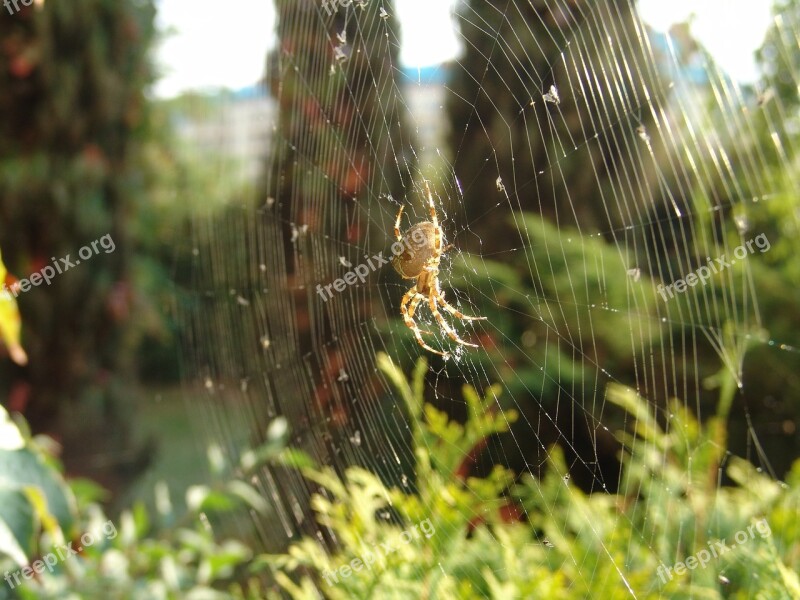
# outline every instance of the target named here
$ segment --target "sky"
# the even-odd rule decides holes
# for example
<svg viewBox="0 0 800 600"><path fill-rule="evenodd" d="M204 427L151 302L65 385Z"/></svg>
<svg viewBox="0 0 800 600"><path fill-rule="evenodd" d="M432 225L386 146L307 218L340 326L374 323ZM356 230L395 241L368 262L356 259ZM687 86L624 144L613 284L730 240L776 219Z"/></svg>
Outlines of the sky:
<svg viewBox="0 0 800 600"><path fill-rule="evenodd" d="M231 0L226 3L219 0L157 0L158 22L161 31L170 28L175 31L162 41L156 57L163 79L156 85L156 96L170 97L188 89L225 86L235 89L251 85L260 79L263 74L267 50L272 38L275 24L275 14L271 0L235 0L236 10L224 10L232 4Z"/></svg>
<svg viewBox="0 0 800 600"><path fill-rule="evenodd" d="M758 73L753 53L761 44L772 21L770 0L639 0L639 10L643 20L659 31L667 31L672 23L684 21L693 14L691 29L694 35L712 55L725 72L735 81L752 82L757 79Z"/></svg>
<svg viewBox="0 0 800 600"><path fill-rule="evenodd" d="M158 0L160 28L175 31L162 42L157 56L163 78L156 86L156 96L169 97L186 90L222 86L237 89L253 84L262 76L267 51L274 42L275 11L271 0L236 0L236 10L223 10L224 4L217 0ZM757 75L753 52L759 46L770 23L770 0L639 0L640 11L645 21L660 31L666 31L672 23L683 21L693 14L692 31L733 79L742 82L753 82ZM456 57L460 47L454 31L455 21L450 14L455 0L395 0L402 30L414 32L413 39L401 47L401 64L407 67L430 66Z"/></svg>

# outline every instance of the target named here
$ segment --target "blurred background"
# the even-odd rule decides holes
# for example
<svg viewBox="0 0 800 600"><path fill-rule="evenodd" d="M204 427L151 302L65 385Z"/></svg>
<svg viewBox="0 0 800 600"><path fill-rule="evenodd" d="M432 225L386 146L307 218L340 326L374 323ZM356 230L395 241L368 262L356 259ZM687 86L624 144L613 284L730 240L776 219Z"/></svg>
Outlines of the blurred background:
<svg viewBox="0 0 800 600"><path fill-rule="evenodd" d="M234 4L178 0L36 0L29 6L9 0L0 10L0 245L9 287L108 234L116 244L6 303L0 401L22 430L51 439L46 453L60 468L77 523L97 505L117 524L132 514L141 540L160 530L142 514L190 514L161 519L163 530L195 524L210 539L230 538L245 546L202 583L219 592L247 579L243 565L260 552L279 554L306 536L334 554L347 536L315 520L313 496L324 484L282 464L242 466L259 447L270 455L288 446L345 480L348 468L361 465L388 488L422 494L413 416L375 356L384 351L406 375L423 355L422 397L454 423L470 422L463 386L501 388L484 409L508 425L452 446L454 479L491 478L497 465L509 470L491 505L505 523L528 522L531 540L560 543L532 515L538 512L565 539L572 530L566 507L513 494L515 483L537 488L554 468L563 485L617 506L607 525L629 548L615 556L610 537L594 549L626 574L605 576L580 562L584 547L568 551L576 568L572 592L516 591L510 597L583 597L577 579L595 594L614 581L621 597L685 597L625 570L646 554L670 565L743 515L767 515L779 505L785 537L775 541L758 586L735 568L682 580L720 597L753 597L774 570L776 597L800 597L797 511L800 403L798 142L800 1L683 2L546 0L240 0ZM429 181L447 242L455 246L442 260L440 278L447 299L466 314L488 317L470 326L445 313L461 337L479 348L457 348L422 303L416 317L434 347L450 352L447 358L422 350L400 316L400 299L412 284L385 267L325 302L315 292L382 250L388 256L396 212L405 206L403 229L428 217L423 180ZM274 568L316 581L303 596L272 571L259 578L269 593L308 597L372 597L373 592L330 590L301 559ZM468 568L441 568L466 586L440 597L502 597L480 576L484 558ZM656 291L726 255L735 264L668 300ZM722 489L746 489L758 474L777 486L768 506L736 496L721 517ZM45 553L37 533L53 534L42 516L26 538L10 526L28 559ZM481 516L453 504L466 523L441 539L470 541ZM210 493L221 472L248 483L234 489L240 505ZM152 573L128 556L131 580L168 580L160 554ZM652 454L635 476L627 465L636 439ZM149 597L187 597L191 585L167 582ZM734 249L761 235L770 241L743 258ZM665 438L642 436L643 410ZM433 497L421 497L417 520L435 513ZM649 526L656 508L680 527ZM27 352L27 362L10 360L16 344ZM69 577L48 592L79 586ZM203 563L175 561L195 574Z"/></svg>

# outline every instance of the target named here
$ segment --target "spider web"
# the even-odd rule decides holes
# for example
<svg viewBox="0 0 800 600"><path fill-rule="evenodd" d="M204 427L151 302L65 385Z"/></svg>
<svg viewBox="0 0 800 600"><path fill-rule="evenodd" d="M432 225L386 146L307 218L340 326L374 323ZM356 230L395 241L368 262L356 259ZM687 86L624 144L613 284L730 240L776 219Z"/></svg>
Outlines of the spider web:
<svg viewBox="0 0 800 600"><path fill-rule="evenodd" d="M268 60L266 83L278 109L259 198L233 197L224 211L196 212L193 269L196 309L190 318L186 376L198 429L233 456L260 438L275 417L285 416L292 430L291 443L338 469L361 463L391 482L405 481L413 460L402 403L376 367L376 353L386 352L408 372L419 355L427 358L426 400L458 417L465 415L460 386L503 385L495 409L522 415L504 440L491 440L475 467L485 473L494 462L539 477L557 445L568 459L565 477L589 492L636 494L621 480L613 431L633 428L633 422L606 399L609 383L633 387L662 423L668 420L667 400L677 398L702 419L715 414L724 381L734 385L730 406L722 412L745 424L730 440L731 449L774 475L788 466L764 449L763 433L776 422L759 407L783 385L796 397L797 386L780 377L797 361L796 339L774 339L769 331L779 322L780 305L761 306L757 272L778 248L778 237L798 235L798 212L785 214L781 231L771 229L774 199L799 189L789 167L796 161L791 135L782 126L790 109L769 88L737 86L686 36L665 36L649 29L629 2L544 0L460 3L452 24L465 52L452 65L415 74L399 67L400 41L416 32L401 32L391 3L371 0L327 12L318 1L279 2L278 44ZM414 315L429 344L451 354L446 360L422 350L400 317L399 301L414 281L401 279L388 265L373 270L369 261L380 252L389 258L395 215L404 206L403 229L429 218L423 181L429 181L448 250L441 260L439 279L448 301L466 314L488 319L467 324L442 311L459 336L480 348L459 347L443 332L423 303ZM277 512L274 521L255 520L258 539L270 550L304 533L320 534L307 512L307 497L316 489L296 473L267 470L255 483ZM656 289L688 276L762 233L773 243L768 251L753 251L706 284L698 284L664 301ZM766 390L748 386L747 359L753 347L764 348L753 369L773 360L779 374ZM370 266L367 277L324 300L318 292L361 264ZM779 39L787 48L797 32L784 23ZM619 581L634 598L638 593L626 579L619 559Z"/></svg>

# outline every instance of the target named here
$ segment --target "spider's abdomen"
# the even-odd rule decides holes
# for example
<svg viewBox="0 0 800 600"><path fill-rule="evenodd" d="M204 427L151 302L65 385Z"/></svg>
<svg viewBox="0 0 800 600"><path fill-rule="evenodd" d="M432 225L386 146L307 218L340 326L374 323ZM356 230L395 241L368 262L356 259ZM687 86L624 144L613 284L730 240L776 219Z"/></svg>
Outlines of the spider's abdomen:
<svg viewBox="0 0 800 600"><path fill-rule="evenodd" d="M419 277L427 261L436 255L435 244L435 229L432 223L427 221L412 225L402 236L403 251L399 254L394 252L395 246L393 244L393 253L392 265L401 276L409 279ZM402 242L395 242L398 247Z"/></svg>

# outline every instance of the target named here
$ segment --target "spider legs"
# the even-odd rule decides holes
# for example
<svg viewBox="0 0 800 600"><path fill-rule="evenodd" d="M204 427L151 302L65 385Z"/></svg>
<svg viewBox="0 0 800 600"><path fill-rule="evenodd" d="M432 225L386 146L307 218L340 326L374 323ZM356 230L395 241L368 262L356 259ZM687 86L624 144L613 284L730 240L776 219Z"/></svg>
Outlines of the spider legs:
<svg viewBox="0 0 800 600"><path fill-rule="evenodd" d="M452 248L452 244L442 248L444 242L442 230L439 226L438 218L429 182L423 179L428 201L430 221L434 231L433 252L417 274L407 278L417 278L416 284L409 289L402 298L400 309L405 325L412 331L418 344L430 352L447 357L449 353L437 350L428 345L422 336L423 333L430 334L430 332L420 330L415 321L414 316L421 302L427 300L431 312L439 325L453 341L461 345L477 348L476 344L466 342L460 338L454 329L441 315L437 304L458 319L470 321L485 320L487 317L472 317L466 316L446 301L438 283L438 269L440 258L444 252ZM403 210L402 205L397 214L394 229L394 235L398 241L402 241L400 226ZM426 251L430 252L431 248L427 246Z"/></svg>
<svg viewBox="0 0 800 600"><path fill-rule="evenodd" d="M419 345L430 352L444 356L447 354L437 350L429 346L422 337L422 332L417 325L413 317L414 312L421 301L425 299L423 295L418 293L416 284L404 295L401 304L401 313L403 317L405 325L412 330ZM409 306L409 301L412 304Z"/></svg>
<svg viewBox="0 0 800 600"><path fill-rule="evenodd" d="M431 288L428 299L431 312L441 326L452 340L462 345L478 348L477 345L463 341L457 334L453 328L444 320L437 307L437 301L438 295L435 289Z"/></svg>
<svg viewBox="0 0 800 600"><path fill-rule="evenodd" d="M397 240L398 241L402 241L402 237L400 231L400 226L402 214L403 214L404 206L401 205L397 215L395 224L394 229L394 234Z"/></svg>
<svg viewBox="0 0 800 600"><path fill-rule="evenodd" d="M431 222L434 227L435 236L434 243L434 248L438 255L440 255L444 252L441 248L441 229L439 228L438 219L431 191L427 180L423 180L426 190L428 199Z"/></svg>
<svg viewBox="0 0 800 600"><path fill-rule="evenodd" d="M413 299L408 306L408 315L412 320L416 310L421 301L426 299L422 294L416 293ZM422 333L431 333L426 331L422 331Z"/></svg>
<svg viewBox="0 0 800 600"><path fill-rule="evenodd" d="M465 315L447 302L444 297L444 293L437 285L435 291L437 303L441 305L444 309L458 319L469 321L484 320L488 317L474 317Z"/></svg>

